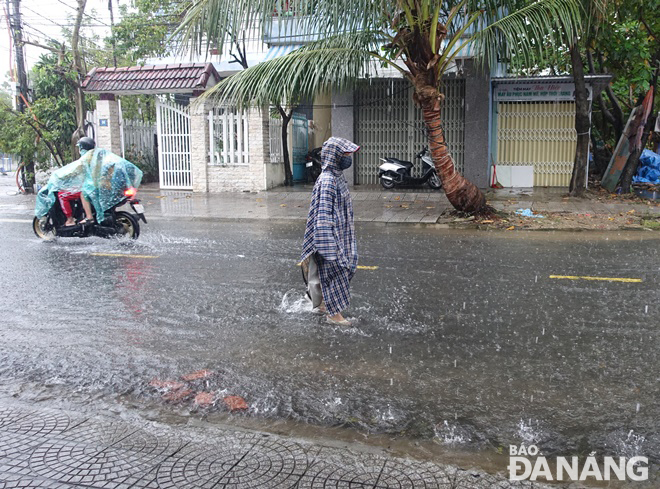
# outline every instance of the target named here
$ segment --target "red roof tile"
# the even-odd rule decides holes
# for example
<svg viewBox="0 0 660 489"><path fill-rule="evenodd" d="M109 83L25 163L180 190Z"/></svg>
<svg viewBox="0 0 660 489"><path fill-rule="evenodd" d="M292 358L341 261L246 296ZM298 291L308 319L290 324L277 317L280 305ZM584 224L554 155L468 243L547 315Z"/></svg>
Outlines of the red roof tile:
<svg viewBox="0 0 660 489"><path fill-rule="evenodd" d="M196 90L205 90L220 80L219 75L211 63L157 65L114 68L95 68L88 73L82 85L83 89L86 93L156 93L189 92Z"/></svg>

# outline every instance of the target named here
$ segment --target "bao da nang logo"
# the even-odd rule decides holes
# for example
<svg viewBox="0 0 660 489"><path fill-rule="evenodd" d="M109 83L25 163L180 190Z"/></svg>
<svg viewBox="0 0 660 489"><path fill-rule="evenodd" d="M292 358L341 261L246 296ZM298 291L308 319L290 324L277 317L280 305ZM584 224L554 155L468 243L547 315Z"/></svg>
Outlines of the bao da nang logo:
<svg viewBox="0 0 660 489"><path fill-rule="evenodd" d="M567 457L559 457L548 459L540 454L538 448L534 445L524 446L509 445L509 463L508 468L510 480L526 480L535 481L539 479L549 481L584 481L589 480L604 481L617 480L644 481L648 480L648 457L638 456L629 458L623 457L603 457L602 465L598 464L597 459L592 455L580 461L577 456Z"/></svg>

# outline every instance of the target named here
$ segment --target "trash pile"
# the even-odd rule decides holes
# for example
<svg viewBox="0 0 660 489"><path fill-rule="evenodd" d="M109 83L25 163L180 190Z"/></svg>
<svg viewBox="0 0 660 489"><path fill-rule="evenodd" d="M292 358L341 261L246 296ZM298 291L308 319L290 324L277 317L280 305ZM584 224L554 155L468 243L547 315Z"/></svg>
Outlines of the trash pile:
<svg viewBox="0 0 660 489"><path fill-rule="evenodd" d="M660 199L660 155L645 148L640 157L637 174L633 178L633 186L636 193L644 198L655 199Z"/></svg>

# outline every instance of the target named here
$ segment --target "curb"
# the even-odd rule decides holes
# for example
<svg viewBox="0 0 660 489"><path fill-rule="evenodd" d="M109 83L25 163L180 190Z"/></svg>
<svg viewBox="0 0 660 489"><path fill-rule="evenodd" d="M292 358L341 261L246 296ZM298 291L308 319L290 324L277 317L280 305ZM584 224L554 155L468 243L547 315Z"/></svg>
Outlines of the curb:
<svg viewBox="0 0 660 489"><path fill-rule="evenodd" d="M474 223L465 224L461 223L415 222L362 221L356 218L355 223L359 225L366 224L382 227L387 226L415 227L420 228L440 229L486 231L495 232L511 232L515 231L522 232L570 232L603 233L618 231L637 232L645 231L650 232L660 232L660 230L656 230L640 227L622 227L611 229L588 229L576 227L564 228L556 228L548 227L524 229L516 227L516 229L509 231L499 227L491 227ZM157 221L164 221L183 220L195 222L220 222L235 223L246 222L255 223L264 221L278 223L306 222L306 218L293 217L261 218L242 218L220 217L194 216L152 216L147 219Z"/></svg>

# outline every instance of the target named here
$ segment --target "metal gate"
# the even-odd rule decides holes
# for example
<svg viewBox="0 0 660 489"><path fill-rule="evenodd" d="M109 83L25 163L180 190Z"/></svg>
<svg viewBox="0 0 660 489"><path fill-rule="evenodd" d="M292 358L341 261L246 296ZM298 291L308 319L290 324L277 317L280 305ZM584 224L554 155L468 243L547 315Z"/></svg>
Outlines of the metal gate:
<svg viewBox="0 0 660 489"><path fill-rule="evenodd" d="M378 184L378 168L381 164L380 157L391 156L410 161L414 161L414 155L428 144L425 133L421 110L416 107L412 99L412 86L406 79L375 79L357 89L355 95L355 121L356 143L362 147L355 157L356 175L356 182L360 184ZM461 79L443 80L441 91L446 97L442 106L442 117L445 136L457 170L462 173L464 166L464 113L465 81ZM421 164L416 163L414 168L417 175L421 174Z"/></svg>
<svg viewBox="0 0 660 489"><path fill-rule="evenodd" d="M160 188L167 189L183 189L192 190L191 151L190 117L189 108L172 102L159 100L156 104L159 165Z"/></svg>
<svg viewBox="0 0 660 489"><path fill-rule="evenodd" d="M497 102L497 167L508 166L533 166L533 186L567 187L570 183L574 161L577 136L575 128L575 103L567 101L539 102Z"/></svg>

